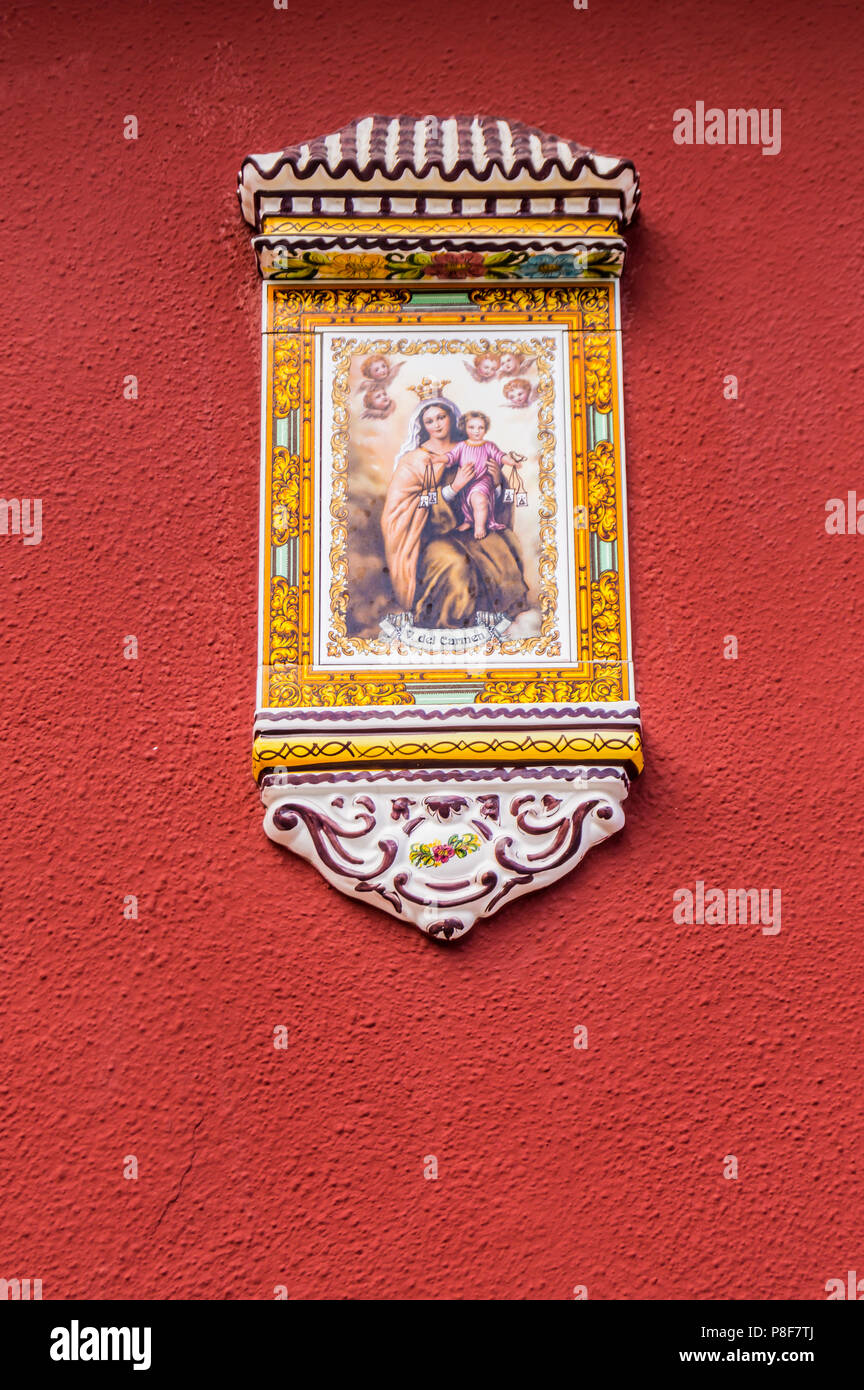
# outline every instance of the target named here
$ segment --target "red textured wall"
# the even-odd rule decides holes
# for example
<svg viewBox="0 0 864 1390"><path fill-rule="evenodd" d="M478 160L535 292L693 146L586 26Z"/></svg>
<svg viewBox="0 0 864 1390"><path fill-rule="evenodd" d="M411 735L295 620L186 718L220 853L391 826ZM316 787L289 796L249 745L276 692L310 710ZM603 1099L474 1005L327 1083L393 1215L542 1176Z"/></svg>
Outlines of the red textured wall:
<svg viewBox="0 0 864 1390"><path fill-rule="evenodd" d="M41 1277L45 1297L269 1297L283 1283L291 1296L566 1298L582 1283L592 1298L823 1298L825 1281L863 1264L860 844L863 537L825 535L825 501L864 484L860 435L862 11L847 3L618 0L411 4L186 0L112 4L18 4L7 10L3 50L2 495L44 499L43 544L0 536L4 729L0 1055L0 1277ZM259 284L233 190L240 157L332 129L370 111L507 114L637 161L644 197L624 283L625 373L635 651L649 762L622 833L544 895L522 899L449 950L328 888L311 867L268 842L249 769L255 664L259 381ZM782 108L782 152L674 145L672 111L705 104ZM674 924L672 893L701 879L710 886L780 888L783 930ZM138 116L138 142L121 138L125 115ZM139 377L139 400L122 399L125 375ZM739 660L722 659L725 635L738 636ZM123 660L125 635L138 636L140 659ZM139 920L122 917L126 894L139 896ZM723 399L725 375L739 377L739 400ZM588 1026L588 1051L573 1049L575 1025ZM738 1181L722 1178L725 1155L738 1157ZM289 1026L290 1048L273 1049L277 1024ZM424 1156L435 1154L440 1178L423 1180ZM139 1159L138 1181L122 1177L128 1154Z"/></svg>

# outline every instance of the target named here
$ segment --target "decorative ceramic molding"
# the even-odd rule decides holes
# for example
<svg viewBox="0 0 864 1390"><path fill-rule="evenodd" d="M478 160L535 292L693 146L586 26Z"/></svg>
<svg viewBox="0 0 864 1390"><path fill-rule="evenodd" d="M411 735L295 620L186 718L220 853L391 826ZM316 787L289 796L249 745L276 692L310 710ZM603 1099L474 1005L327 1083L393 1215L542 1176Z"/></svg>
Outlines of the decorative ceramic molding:
<svg viewBox="0 0 864 1390"><path fill-rule="evenodd" d="M487 118L366 118L327 137L243 163L238 190L264 282L260 670L253 764L266 808L266 833L314 862L331 884L449 941L520 894L554 881L623 823L622 799L644 762L630 653L618 291L625 250L621 232L638 205L634 166L515 123Z"/></svg>
<svg viewBox="0 0 864 1390"><path fill-rule="evenodd" d="M591 149L516 122L480 117L369 117L331 134L277 153L247 157L240 171L238 192L244 217L257 231L254 244L262 276L283 281L379 280L447 282L454 279L577 280L590 276L621 274L625 244L616 231L631 220L639 200L638 180L632 161L601 156Z"/></svg>
<svg viewBox="0 0 864 1390"><path fill-rule="evenodd" d="M446 237L412 236L374 238L345 235L333 237L324 249L316 245L322 238L270 234L254 239L262 277L286 282L360 279L449 283L458 279L521 280L578 280L599 275L619 275L623 267L625 244L620 238L575 236L535 237L495 236L493 231L480 239L452 233ZM377 247L374 251L365 249L370 241Z"/></svg>
<svg viewBox="0 0 864 1390"><path fill-rule="evenodd" d="M639 199L638 178L632 161L601 156L589 148L517 122L479 116L426 117L368 116L332 134L272 154L249 156L243 162L238 183L243 216L254 226L267 214L290 211L285 200L310 199L309 212L378 212L366 205L389 200L388 212L438 211L435 194L460 200L463 213L491 213L501 209L489 205L492 199L514 205L515 213L557 211L614 216L626 225L631 219ZM426 200L425 208L393 206L393 199L410 201L419 196ZM542 198L555 206L526 208L523 200Z"/></svg>
<svg viewBox="0 0 864 1390"><path fill-rule="evenodd" d="M334 886L415 925L427 935L449 941L463 936L480 916L489 916L520 895L551 884L577 866L588 850L623 827L623 803L630 783L618 769L557 770L525 768L522 772L429 770L388 774L352 773L348 782L333 774L267 777L262 787L267 835L310 860Z"/></svg>

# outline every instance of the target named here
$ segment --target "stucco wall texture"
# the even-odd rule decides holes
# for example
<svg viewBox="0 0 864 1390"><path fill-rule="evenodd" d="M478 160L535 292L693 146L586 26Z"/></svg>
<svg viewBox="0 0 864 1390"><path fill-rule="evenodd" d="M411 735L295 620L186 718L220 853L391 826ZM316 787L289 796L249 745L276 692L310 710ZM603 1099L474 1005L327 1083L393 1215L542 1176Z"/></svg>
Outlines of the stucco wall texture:
<svg viewBox="0 0 864 1390"><path fill-rule="evenodd" d="M273 5L266 0L11 5L3 44L2 496L43 498L43 543L1 535L3 688L0 1276L42 1278L44 1297L269 1298L284 1284L290 1297L566 1299L582 1284L591 1299L825 1298L825 1281L864 1266L862 1187L861 629L864 537L825 534L825 501L861 487L862 10L851 3L595 0L578 12L569 0ZM241 156L321 133L370 112L480 111L521 119L637 161L644 193L622 289L635 655L648 767L629 799L627 828L553 888L515 903L450 949L341 894L264 837L250 762L255 667L259 429L259 283L233 189ZM697 103L782 109L782 152L673 144L672 112ZM695 884L782 890L782 929L674 924L672 893ZM139 119L138 141L122 138L127 114ZM126 375L138 376L139 399L123 399ZM139 659L123 659L125 636L138 637Z"/></svg>

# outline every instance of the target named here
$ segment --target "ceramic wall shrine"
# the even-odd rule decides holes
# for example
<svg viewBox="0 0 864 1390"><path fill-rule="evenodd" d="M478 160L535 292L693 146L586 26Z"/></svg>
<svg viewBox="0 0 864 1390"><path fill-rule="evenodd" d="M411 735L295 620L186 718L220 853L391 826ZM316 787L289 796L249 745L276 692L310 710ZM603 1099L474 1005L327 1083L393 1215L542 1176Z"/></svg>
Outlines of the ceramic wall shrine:
<svg viewBox="0 0 864 1390"><path fill-rule="evenodd" d="M263 388L258 706L254 731L254 766L270 838L309 859L334 886L445 942L462 937L476 921L571 871L590 848L622 828L628 787L643 765L640 713L634 695L629 625L619 301L625 230L639 199L634 165L503 118L367 117L322 138L243 161L238 190L262 279Z"/></svg>

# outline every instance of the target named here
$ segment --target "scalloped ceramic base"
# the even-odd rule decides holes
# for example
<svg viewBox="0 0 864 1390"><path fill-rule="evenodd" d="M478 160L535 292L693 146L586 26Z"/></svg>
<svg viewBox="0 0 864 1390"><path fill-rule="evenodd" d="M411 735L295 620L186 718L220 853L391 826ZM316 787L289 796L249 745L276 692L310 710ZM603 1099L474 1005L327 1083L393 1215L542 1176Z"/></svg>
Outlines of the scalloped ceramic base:
<svg viewBox="0 0 864 1390"><path fill-rule="evenodd" d="M622 829L629 782L623 770L600 766L572 768L478 769L275 774L263 780L264 828L269 837L311 861L332 885L418 927L426 935L451 942L466 934L480 917L490 916L515 898L551 884L576 867L590 848Z"/></svg>

